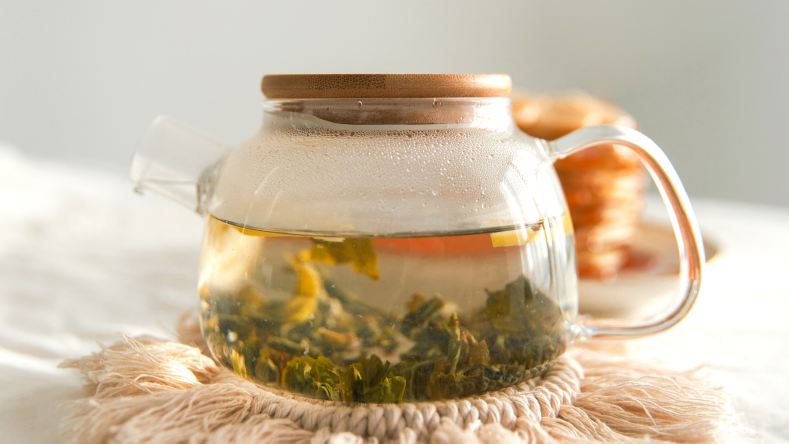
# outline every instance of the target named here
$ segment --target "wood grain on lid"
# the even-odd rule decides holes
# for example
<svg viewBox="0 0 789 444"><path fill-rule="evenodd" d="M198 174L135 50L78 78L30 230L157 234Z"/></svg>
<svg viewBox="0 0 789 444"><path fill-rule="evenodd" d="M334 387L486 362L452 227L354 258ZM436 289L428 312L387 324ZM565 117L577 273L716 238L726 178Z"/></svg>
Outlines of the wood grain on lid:
<svg viewBox="0 0 789 444"><path fill-rule="evenodd" d="M267 75L263 77L261 87L263 93L267 99L344 98L422 98L445 97L508 97L511 90L511 80L508 75L500 74L290 74L286 75Z"/></svg>

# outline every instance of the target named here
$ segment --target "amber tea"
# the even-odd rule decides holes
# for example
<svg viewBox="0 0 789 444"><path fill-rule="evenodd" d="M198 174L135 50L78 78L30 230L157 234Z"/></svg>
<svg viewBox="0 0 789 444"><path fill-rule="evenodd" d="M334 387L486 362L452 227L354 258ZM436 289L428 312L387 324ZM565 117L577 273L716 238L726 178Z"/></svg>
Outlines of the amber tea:
<svg viewBox="0 0 789 444"><path fill-rule="evenodd" d="M451 233L407 234L372 236L333 232L319 233L291 233L254 230L209 217L201 262L200 290L202 327L213 355L242 377L312 398L350 402L392 403L459 398L511 386L537 375L562 353L571 336L570 323L577 310L573 302L557 300L553 295L574 294L572 230L566 215L511 227ZM570 276L560 281L555 276Z"/></svg>

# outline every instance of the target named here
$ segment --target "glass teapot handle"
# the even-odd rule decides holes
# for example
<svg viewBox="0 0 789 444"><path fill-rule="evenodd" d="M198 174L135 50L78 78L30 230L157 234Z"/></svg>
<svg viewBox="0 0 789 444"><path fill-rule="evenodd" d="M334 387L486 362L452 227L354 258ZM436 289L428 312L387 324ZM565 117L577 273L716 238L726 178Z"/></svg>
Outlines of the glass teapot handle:
<svg viewBox="0 0 789 444"><path fill-rule="evenodd" d="M672 327L685 317L695 302L700 286L702 266L705 261L705 255L700 231L688 197L676 172L666 155L653 141L640 132L630 128L612 125L599 125L580 129L551 142L547 142L552 160L560 159L583 149L602 144L613 144L627 146L637 153L647 168L667 208L678 246L680 262L680 282L677 296L682 297L681 301L673 310L656 320L637 325L622 326L620 320L586 318L582 323L583 335L592 338L620 338L650 335Z"/></svg>

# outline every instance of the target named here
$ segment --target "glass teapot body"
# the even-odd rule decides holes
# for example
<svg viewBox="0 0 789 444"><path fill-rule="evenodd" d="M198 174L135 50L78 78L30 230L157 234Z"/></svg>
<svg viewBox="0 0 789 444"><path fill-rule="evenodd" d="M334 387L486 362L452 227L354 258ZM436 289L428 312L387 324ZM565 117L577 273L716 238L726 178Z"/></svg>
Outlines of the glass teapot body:
<svg viewBox="0 0 789 444"><path fill-rule="evenodd" d="M390 99L299 104L298 111L289 110L295 103L267 102L264 123L258 135L227 153L216 171L215 186L206 206L208 220L201 258L200 287L203 329L212 354L240 375L311 397L359 402L404 402L464 397L511 385L529 378L562 353L571 337L577 299L572 228L558 181L543 143L516 130L509 118L509 100L500 99ZM353 124L325 121L304 110L332 108L332 115L402 108L404 101L418 115L449 111L453 122L384 125L363 115ZM379 381L363 371L378 364L389 368Z"/></svg>
<svg viewBox="0 0 789 444"><path fill-rule="evenodd" d="M543 372L576 338L629 336L655 333L676 324L690 310L698 291L704 254L692 209L673 168L655 143L633 129L610 126L586 128L549 143L518 132L511 118L508 76L364 75L356 76L286 76L285 83L269 82L269 98L285 85L286 99L265 101L261 131L238 147L227 147L170 118L158 118L139 142L131 170L136 189L157 191L195 209L207 219L198 277L202 331L214 358L244 378L306 397L342 402L399 403L461 398L513 386ZM669 208L679 247L681 268L676 306L640 324L577 319L577 280L572 225L553 163L556 159L597 143L619 143L639 153Z"/></svg>

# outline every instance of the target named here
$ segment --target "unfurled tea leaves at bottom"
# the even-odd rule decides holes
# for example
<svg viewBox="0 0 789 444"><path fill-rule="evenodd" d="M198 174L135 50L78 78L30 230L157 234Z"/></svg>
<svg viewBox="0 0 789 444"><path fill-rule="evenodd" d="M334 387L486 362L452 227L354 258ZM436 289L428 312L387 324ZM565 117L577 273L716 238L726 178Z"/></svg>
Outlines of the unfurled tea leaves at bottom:
<svg viewBox="0 0 789 444"><path fill-rule="evenodd" d="M219 286L203 288L203 330L211 351L238 375L312 398L346 402L395 403L462 398L508 387L540 374L553 359L563 353L570 335L562 318L560 307L523 275L496 290L479 293L485 301L465 312L455 311L458 295L426 296L416 292L405 304L402 316L377 307L363 285L356 295L340 284L362 279L366 285L373 285L366 277L331 267L351 263L355 271L378 278L378 261L371 239L311 239L311 249L302 236L266 238L283 244L279 286L276 293L265 286L254 287L247 283L234 289ZM380 357L399 360L395 365Z"/></svg>

